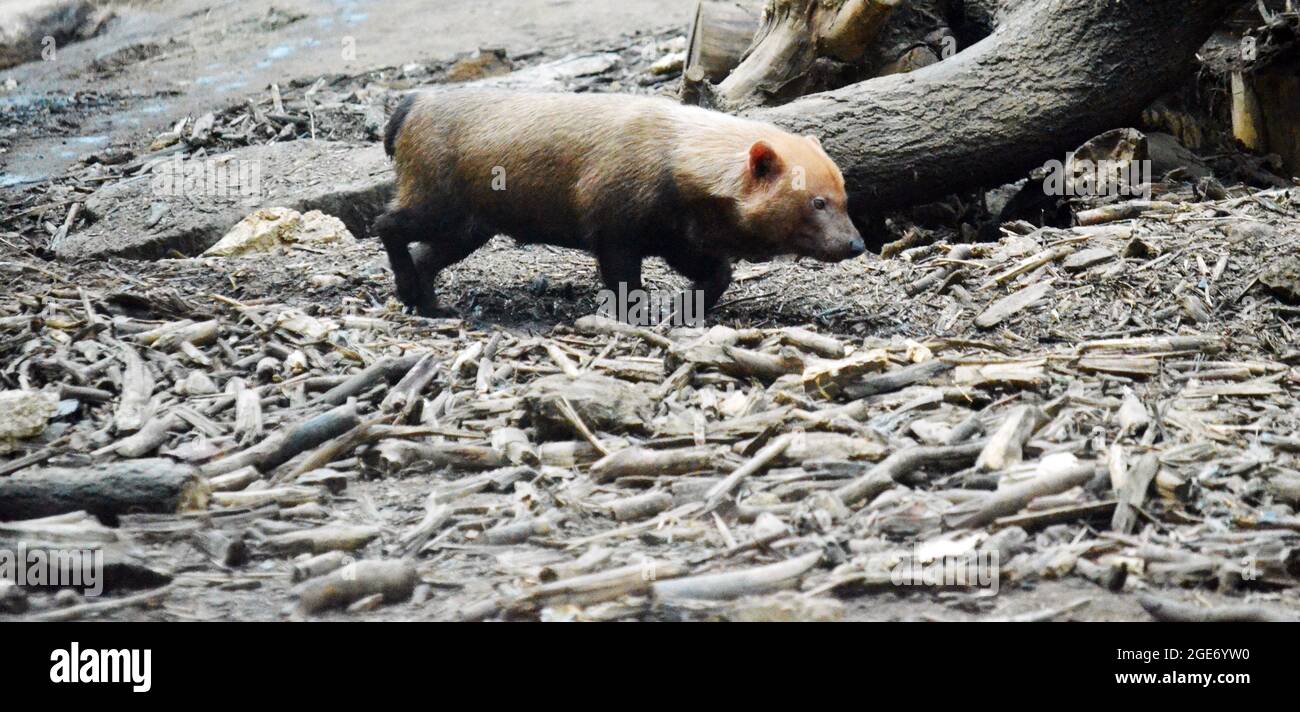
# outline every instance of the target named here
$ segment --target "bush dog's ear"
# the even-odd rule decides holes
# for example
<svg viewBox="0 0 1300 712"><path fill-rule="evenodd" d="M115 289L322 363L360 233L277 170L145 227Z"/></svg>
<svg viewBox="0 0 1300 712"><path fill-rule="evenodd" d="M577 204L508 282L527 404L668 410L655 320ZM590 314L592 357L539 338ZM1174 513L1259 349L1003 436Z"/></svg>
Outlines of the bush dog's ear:
<svg viewBox="0 0 1300 712"><path fill-rule="evenodd" d="M748 169L751 176L756 179L762 180L778 173L781 168L781 161L772 145L765 141L759 140L750 146L749 153Z"/></svg>

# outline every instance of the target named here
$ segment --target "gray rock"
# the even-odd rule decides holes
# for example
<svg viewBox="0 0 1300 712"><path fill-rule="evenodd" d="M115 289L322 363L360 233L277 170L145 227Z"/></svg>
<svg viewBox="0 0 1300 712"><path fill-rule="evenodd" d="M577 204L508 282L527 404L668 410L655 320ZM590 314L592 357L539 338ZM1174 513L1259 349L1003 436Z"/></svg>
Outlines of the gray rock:
<svg viewBox="0 0 1300 712"><path fill-rule="evenodd" d="M161 158L151 172L107 186L90 196L84 207L91 224L53 243L52 250L64 260L114 256L139 259L156 259L179 253L190 257L203 253L249 213L261 208L285 207L304 212L316 209L340 219L355 236L365 237L374 218L381 212L394 191L391 165L379 144L359 145L327 141L301 140L238 149L202 159Z"/></svg>

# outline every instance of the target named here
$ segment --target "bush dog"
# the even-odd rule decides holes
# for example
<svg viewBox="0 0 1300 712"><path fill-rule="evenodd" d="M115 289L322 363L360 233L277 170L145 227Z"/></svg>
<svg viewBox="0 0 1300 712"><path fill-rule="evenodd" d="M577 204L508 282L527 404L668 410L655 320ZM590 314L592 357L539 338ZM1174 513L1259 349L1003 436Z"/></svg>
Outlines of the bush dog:
<svg viewBox="0 0 1300 712"><path fill-rule="evenodd" d="M398 106L386 128L385 149L395 162L397 196L374 226L389 256L400 300L419 315L432 316L436 305L432 281L442 269L465 258L498 233L523 242L586 249L595 255L603 282L611 291L640 289L642 258L657 255L703 290L705 309L713 306L731 282L731 258L762 260L788 253L834 262L863 254L865 243L848 216L844 177L815 137L797 136L771 125L655 98L610 94L551 94L465 89L409 94Z"/></svg>

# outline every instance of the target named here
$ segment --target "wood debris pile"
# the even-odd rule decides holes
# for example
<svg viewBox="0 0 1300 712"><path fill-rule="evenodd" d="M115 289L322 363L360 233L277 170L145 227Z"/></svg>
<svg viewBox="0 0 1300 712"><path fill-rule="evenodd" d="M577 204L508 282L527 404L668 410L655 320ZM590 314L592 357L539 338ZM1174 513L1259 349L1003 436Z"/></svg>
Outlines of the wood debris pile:
<svg viewBox="0 0 1300 712"><path fill-rule="evenodd" d="M1203 202L1173 200L1101 206L1084 228L1030 229L1011 224L998 244L910 246L894 260L851 267L877 317L908 323L891 335L821 306L804 310L803 325L772 323L772 295L796 264L753 279L708 328L638 327L578 313L543 331L407 317L372 299L253 296L234 288L234 277L167 281L167 273L248 269L259 258L158 262L151 280L128 277L121 262L72 267L13 259L2 267L19 288L0 297L0 390L31 398L38 425L4 439L0 459L0 544L105 550L104 598L3 585L3 610L21 617L64 619L105 613L140 618L365 614L393 617L595 619L648 618L819 619L860 615L881 600L940 600L970 615L1034 619L1071 615L1092 598L1136 594L1156 617L1294 618L1300 562L1299 352L1293 331L1300 310L1277 300L1260 276L1278 251L1295 245L1295 191L1274 190ZM1081 600L1004 616L997 601L1051 581L1067 581ZM940 561L991 562L993 579L937 579L908 587L899 581ZM1231 600L1233 608L1207 608L1170 599L1184 589ZM303 252L302 259L331 259L327 249Z"/></svg>
<svg viewBox="0 0 1300 712"><path fill-rule="evenodd" d="M513 55L491 49L444 61L278 85L223 111L178 118L170 132L89 154L69 175L0 201L0 445L0 550L97 551L92 570L102 591L0 580L0 617L194 619L334 616L486 620L951 618L1035 620L1075 616L1201 620L1294 620L1300 605L1300 338L1300 191L1244 154L1227 153L1245 179L1269 190L1224 186L1237 176L1176 150L1145 198L1056 200L1070 227L1041 227L1009 217L994 242L965 244L975 231L952 221L932 232L896 215L886 260L738 265L735 284L706 327L632 326L593 315L596 273L589 257L548 247L514 248L499 239L440 278L451 319L419 320L397 312L381 247L289 244L282 253L243 257L67 264L41 261L51 243L88 222L82 208L96 189L148 173L163 162L304 139L375 142L399 93L426 84L503 80L555 90L671 92L686 52L676 29L593 48L552 48ZM38 117L110 106L121 98L85 93L62 107L18 107ZM666 292L681 282L652 260L646 284Z"/></svg>

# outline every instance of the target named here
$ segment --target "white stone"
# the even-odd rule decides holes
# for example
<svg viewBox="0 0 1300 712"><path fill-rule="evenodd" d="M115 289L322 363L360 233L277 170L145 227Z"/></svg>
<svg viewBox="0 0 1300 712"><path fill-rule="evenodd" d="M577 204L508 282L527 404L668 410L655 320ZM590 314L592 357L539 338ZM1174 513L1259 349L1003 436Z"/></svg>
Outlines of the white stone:
<svg viewBox="0 0 1300 712"><path fill-rule="evenodd" d="M216 244L202 254L208 257L227 257L274 251L295 243L318 245L355 243L355 238L339 219L316 210L310 211L304 214L288 208L275 207L258 210L244 218Z"/></svg>
<svg viewBox="0 0 1300 712"><path fill-rule="evenodd" d="M57 398L45 392L13 390L0 392L0 454L12 451L15 441L35 437L44 432L49 420L56 412Z"/></svg>

